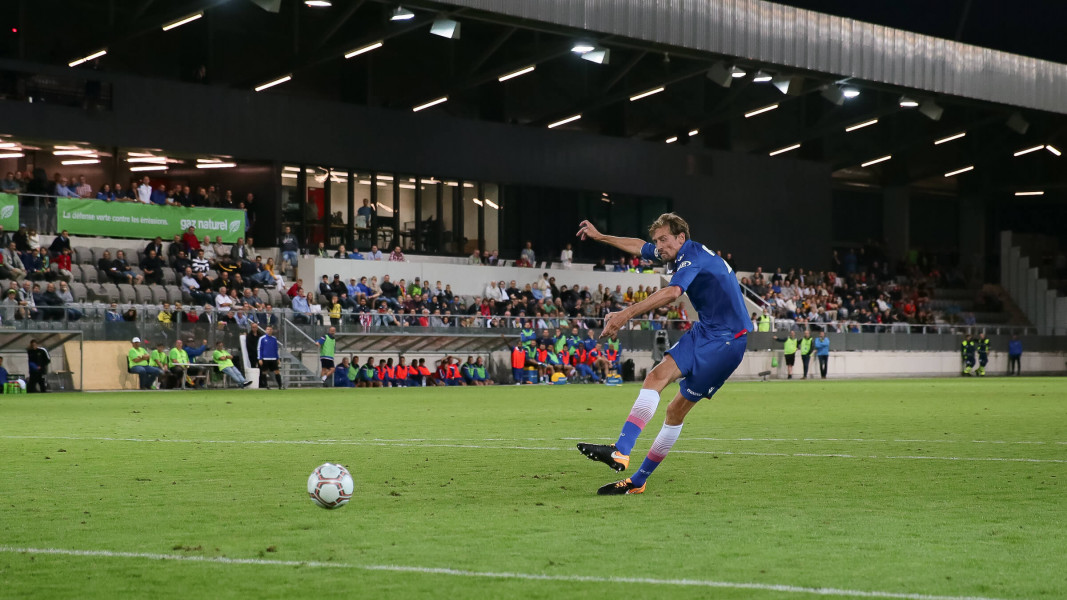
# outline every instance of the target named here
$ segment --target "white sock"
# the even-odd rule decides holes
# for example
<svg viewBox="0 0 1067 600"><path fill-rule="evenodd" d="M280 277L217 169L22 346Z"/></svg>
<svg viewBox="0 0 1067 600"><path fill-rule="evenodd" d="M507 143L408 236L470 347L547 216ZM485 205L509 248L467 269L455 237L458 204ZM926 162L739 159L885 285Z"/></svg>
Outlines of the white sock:
<svg viewBox="0 0 1067 600"><path fill-rule="evenodd" d="M643 429L647 423L654 415L658 407L660 400L660 394L654 390L648 389L642 389L639 393L637 398L630 412L629 421L634 423Z"/></svg>

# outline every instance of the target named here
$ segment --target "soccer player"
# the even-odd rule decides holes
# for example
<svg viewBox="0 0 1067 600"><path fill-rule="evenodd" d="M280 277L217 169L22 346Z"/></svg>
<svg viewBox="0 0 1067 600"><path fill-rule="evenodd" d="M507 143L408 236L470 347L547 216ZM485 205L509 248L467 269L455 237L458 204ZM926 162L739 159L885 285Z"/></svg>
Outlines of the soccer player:
<svg viewBox="0 0 1067 600"><path fill-rule="evenodd" d="M578 449L590 459L603 462L616 471L623 471L629 466L629 456L638 437L658 407L661 391L680 377L678 391L668 406L664 423L638 471L631 477L605 485L597 491L601 496L644 493L647 479L665 458L679 436L685 416L703 398L710 398L721 388L743 358L747 342L746 335L751 324L736 276L726 262L703 245L691 240L688 223L673 213L664 213L649 226L651 244L636 238L623 238L602 234L590 221L583 221L578 232L579 238L596 240L648 260L656 259L672 264L673 275L670 284L637 303L607 315L601 337L610 337L618 332L630 319L674 302L687 292L700 320L669 349L663 361L650 371L615 444L607 445L580 443Z"/></svg>
<svg viewBox="0 0 1067 600"><path fill-rule="evenodd" d="M273 327L268 325L265 329L265 333L258 338L257 348L258 364L261 374L261 383L264 389L270 389L266 376L266 372L273 372L279 390L284 389L280 375L279 358L279 344L277 339L273 334Z"/></svg>
<svg viewBox="0 0 1067 600"><path fill-rule="evenodd" d="M976 343L976 347L978 354L978 361L977 376L985 376L985 366L988 364L990 341L986 336L984 332L981 332Z"/></svg>
<svg viewBox="0 0 1067 600"><path fill-rule="evenodd" d="M966 334L961 346L961 353L964 366L962 374L966 376L971 374L971 370L975 365L975 353L976 345L970 334Z"/></svg>
<svg viewBox="0 0 1067 600"><path fill-rule="evenodd" d="M320 353L321 379L323 386L327 385L328 379L334 370L334 356L336 328L331 326L325 335L315 342L320 348Z"/></svg>

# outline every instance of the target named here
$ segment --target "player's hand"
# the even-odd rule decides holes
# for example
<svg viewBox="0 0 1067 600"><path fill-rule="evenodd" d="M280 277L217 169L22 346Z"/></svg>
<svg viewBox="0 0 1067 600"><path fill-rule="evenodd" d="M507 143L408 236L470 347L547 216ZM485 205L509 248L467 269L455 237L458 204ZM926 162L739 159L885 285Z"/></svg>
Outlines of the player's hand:
<svg viewBox="0 0 1067 600"><path fill-rule="evenodd" d="M600 240L603 236L591 222L587 220L583 220L580 224L580 228L576 235L583 240L590 239L596 241Z"/></svg>
<svg viewBox="0 0 1067 600"><path fill-rule="evenodd" d="M608 313L605 317L605 324L599 338L612 337L625 325L628 320L621 311Z"/></svg>

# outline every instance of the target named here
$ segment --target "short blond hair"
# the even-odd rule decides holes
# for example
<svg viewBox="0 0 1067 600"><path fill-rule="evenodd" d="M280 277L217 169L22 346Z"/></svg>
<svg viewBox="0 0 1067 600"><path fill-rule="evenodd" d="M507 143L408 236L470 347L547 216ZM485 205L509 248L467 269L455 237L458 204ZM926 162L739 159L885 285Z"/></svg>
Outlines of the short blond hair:
<svg viewBox="0 0 1067 600"><path fill-rule="evenodd" d="M649 227L649 236L654 238L654 231L662 227L668 227L671 235L675 235L684 234L686 241L691 240L689 225L686 221L674 212L661 214Z"/></svg>

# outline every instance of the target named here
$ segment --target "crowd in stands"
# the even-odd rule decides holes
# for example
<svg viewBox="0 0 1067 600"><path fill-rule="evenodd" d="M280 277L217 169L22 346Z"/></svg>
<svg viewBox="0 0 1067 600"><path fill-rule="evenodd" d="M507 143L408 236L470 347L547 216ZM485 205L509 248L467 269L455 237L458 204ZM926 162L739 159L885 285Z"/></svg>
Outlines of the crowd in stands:
<svg viewBox="0 0 1067 600"><path fill-rule="evenodd" d="M538 329L568 328L575 326L584 329L599 327L605 315L642 300L656 291L655 287L641 285L623 290L620 284L613 291L600 284L595 291L586 286L557 286L554 278L545 272L539 279L520 288L515 280L490 282L482 294L469 299L454 293L450 285L437 281L432 284L417 277L410 283L403 279L395 282L386 274L379 283L377 276L350 279L346 284L337 273L331 279L325 274L314 290L305 289L303 279L297 279L287 291L296 322L339 326L344 319L363 326L515 328L526 322ZM631 322L632 329L661 329L686 316L683 307L677 304L659 309ZM673 325L679 329L688 326L680 322Z"/></svg>
<svg viewBox="0 0 1067 600"><path fill-rule="evenodd" d="M34 171L8 172L0 184L0 193L23 193L62 197L90 199L112 202L136 202L147 204L194 207L206 207L240 209L248 209L251 214L256 204L254 195L248 192L243 199L236 198L232 190L224 190L214 185L193 188L189 185L157 183L153 185L150 177L146 176L131 180L126 188L119 182L113 184L105 183L94 189L83 174L72 178L57 173L48 180L42 168Z"/></svg>
<svg viewBox="0 0 1067 600"><path fill-rule="evenodd" d="M935 312L931 303L933 288L939 285L953 285L961 275L955 271L947 273L933 264L923 261L907 262L901 260L893 270L877 246L849 250L842 256L835 250L832 260L832 270L815 272L811 270L791 269L784 271L779 268L769 275L759 266L752 274L741 277L741 283L772 319L790 322L803 329L809 328L816 331L878 332L890 330L897 325L931 325L941 322L957 322L974 324L974 314L959 311ZM752 318L758 328L761 315L753 313ZM979 298L982 307L994 305Z"/></svg>

